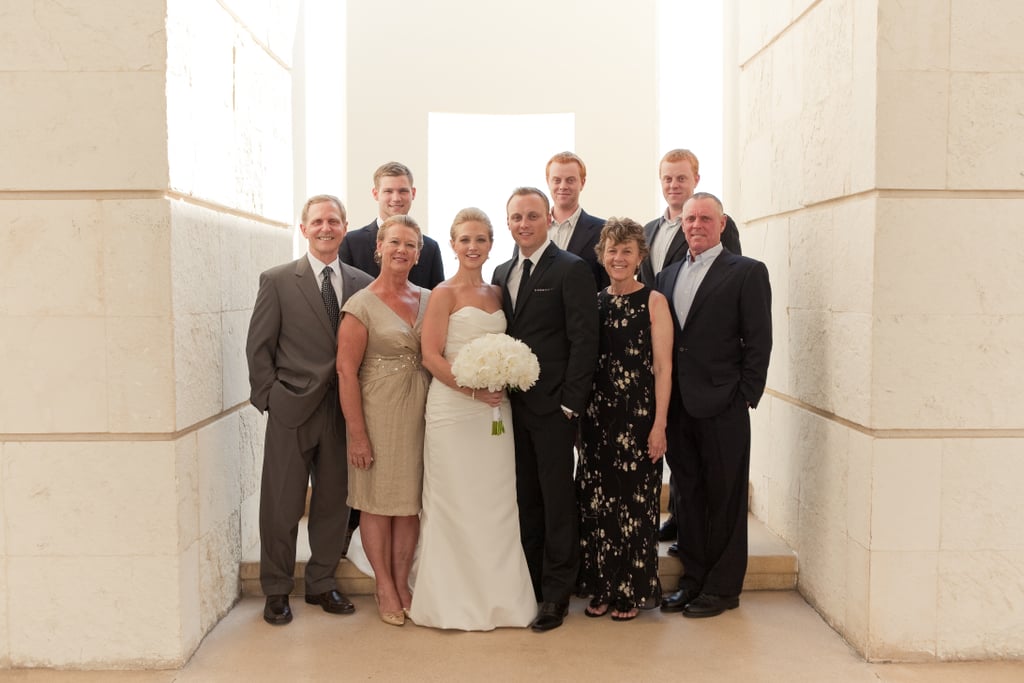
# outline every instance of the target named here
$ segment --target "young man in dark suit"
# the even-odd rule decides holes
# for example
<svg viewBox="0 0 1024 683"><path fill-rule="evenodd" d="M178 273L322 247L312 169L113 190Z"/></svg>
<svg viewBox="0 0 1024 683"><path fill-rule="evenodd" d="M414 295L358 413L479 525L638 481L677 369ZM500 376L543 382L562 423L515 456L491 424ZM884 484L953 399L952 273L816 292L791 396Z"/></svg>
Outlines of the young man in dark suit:
<svg viewBox="0 0 1024 683"><path fill-rule="evenodd" d="M412 172L406 165L391 160L377 168L374 172L372 194L378 205L379 217L367 225L348 233L339 250L338 256L341 262L355 267L375 278L380 274L380 267L376 255L376 240L379 226L393 215L408 215L416 195ZM423 244L418 261L409 273L409 281L426 289L432 289L445 279L439 245L433 238L422 234ZM359 510L355 509L351 513L345 546L347 552L348 542L359 523Z"/></svg>
<svg viewBox="0 0 1024 683"><path fill-rule="evenodd" d="M587 171L583 160L576 154L566 151L554 155L547 163L545 173L552 200L550 238L559 248L576 255L585 261L593 274L597 288L602 289L609 284L608 275L597 259L595 249L606 219L588 215L580 205L580 195L586 182Z"/></svg>
<svg viewBox="0 0 1024 683"><path fill-rule="evenodd" d="M278 626L293 620L288 597L294 586L297 529L305 508L307 489L312 480L308 527L311 556L305 570L305 601L337 615L354 612L354 605L336 589L335 570L342 554L349 511L346 504L348 473L344 420L341 414L336 372L337 332L340 308L351 295L373 281L367 274L338 261L337 254L347 229L345 208L335 196L319 195L309 199L303 209L300 228L309 245L308 253L297 260L262 272L246 345L252 405L268 414L264 449L259 518L261 550L260 581L266 598L264 620Z"/></svg>
<svg viewBox="0 0 1024 683"><path fill-rule="evenodd" d="M679 553L684 569L677 591L663 598L661 611L682 613L688 617L711 617L738 606L747 564L747 505L750 452L750 408L755 408L764 390L772 343L771 293L767 269L760 261L733 254L720 243L727 222L719 199L708 193L696 193L684 204L682 225L688 244L687 257L665 268L657 277L657 289L668 297L675 324L675 349L673 367L673 396L669 406L669 438L667 456L675 481L674 502L679 522Z"/></svg>
<svg viewBox="0 0 1024 683"><path fill-rule="evenodd" d="M586 262L554 245L548 238L549 208L547 197L537 188L517 188L507 203L508 226L518 247L518 256L496 267L492 282L503 287L503 308L508 322L507 333L527 344L540 360L540 378L531 390L511 394L521 538L537 599L541 604L531 628L539 633L562 625L577 578L579 550L578 525L573 470L578 418L586 406L598 352L598 320L595 283Z"/></svg>
<svg viewBox="0 0 1024 683"><path fill-rule="evenodd" d="M698 158L689 149L673 149L666 153L659 163L659 178L666 207L663 215L647 223L643 228L649 251L648 257L641 262L639 280L649 287L655 287L656 277L662 269L683 259L687 252L687 243L681 225L682 210L685 203L693 194L700 179ZM673 540L668 551L670 555L678 555L678 526L674 509L670 503L669 516L659 531L659 540ZM726 226L722 238L722 243L732 254L741 255L738 228L730 217L726 216ZM670 495L674 488L674 478L670 484Z"/></svg>
<svg viewBox="0 0 1024 683"><path fill-rule="evenodd" d="M673 149L665 154L659 164L659 179L666 204L665 214L645 224L644 231L650 254L641 264L640 280L650 287L655 287L655 278L662 269L684 258L688 249L685 236L680 227L680 219L684 204L693 194L700 179L698 158L688 149ZM741 250L738 228L731 218L726 215L726 225L721 242L732 254L741 255Z"/></svg>
<svg viewBox="0 0 1024 683"><path fill-rule="evenodd" d="M382 165L374 172L372 194L379 206L379 217L367 225L348 233L339 251L339 258L342 262L360 269L374 277L380 274L380 267L375 258L376 240L379 224L394 215L409 215L416 191L411 170L403 164L392 161ZM438 242L423 234L423 245L418 262L411 271L409 277L410 282L426 289L432 289L445 278Z"/></svg>

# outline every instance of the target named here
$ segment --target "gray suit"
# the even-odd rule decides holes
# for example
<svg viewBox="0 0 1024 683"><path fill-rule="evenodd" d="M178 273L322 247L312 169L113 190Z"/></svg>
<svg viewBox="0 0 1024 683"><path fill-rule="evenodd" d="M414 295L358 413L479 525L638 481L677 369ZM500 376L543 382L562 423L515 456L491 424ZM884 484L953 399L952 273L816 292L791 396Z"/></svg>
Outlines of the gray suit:
<svg viewBox="0 0 1024 683"><path fill-rule="evenodd" d="M305 573L306 594L319 594L335 589L334 573L342 553L347 524L347 460L344 422L340 409L336 371L337 339L320 293L317 278L305 254L297 260L261 273L259 289L250 324L246 348L251 391L250 401L259 411L268 413L260 500L261 584L265 595L290 594L293 588L297 528L305 508L306 491L311 479L313 488L308 522L311 554ZM373 282L369 276L355 268L341 263L342 304L355 292Z"/></svg>

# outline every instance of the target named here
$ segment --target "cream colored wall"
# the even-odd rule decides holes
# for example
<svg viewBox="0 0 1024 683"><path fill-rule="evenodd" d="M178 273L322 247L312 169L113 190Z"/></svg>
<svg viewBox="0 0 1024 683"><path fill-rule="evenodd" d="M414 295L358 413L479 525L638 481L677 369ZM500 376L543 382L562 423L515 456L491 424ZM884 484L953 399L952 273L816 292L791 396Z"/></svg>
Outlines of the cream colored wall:
<svg viewBox="0 0 1024 683"><path fill-rule="evenodd" d="M1018 264L1024 261L1024 186L1019 151L1024 125L1015 107L1024 95L1019 43L1024 7L1008 0L988 4L835 0L812 2L734 0L729 78L734 159L745 252L767 261L772 276L776 335L767 399L754 415L753 509L794 546L800 557L800 591L869 659L958 659L1024 656L1024 636L1018 616L1024 609L1024 511L1019 492L1024 481L1024 404L1019 399L1024 359L1015 352L1024 333Z"/></svg>
<svg viewBox="0 0 1024 683"><path fill-rule="evenodd" d="M394 0L383 12L379 3L357 0L348 3L348 201L352 226L359 227L378 215L370 193L373 170L386 160L397 159L412 167L419 192L412 213L426 219L430 194L430 180L427 176L427 114L432 111L487 114L576 113L576 151L588 165L588 179L580 201L587 211L599 216L623 215L646 221L655 209L650 199L657 153L655 2L623 3L613 0L555 2L531 0L513 3L481 3L468 0ZM503 161L481 150L479 164L465 172L477 175ZM429 233L444 240L449 226L426 226ZM535 161L541 173L550 155L561 150L554 150ZM504 216L491 216L497 227L504 225ZM467 206L479 200L467 196Z"/></svg>
<svg viewBox="0 0 1024 683"><path fill-rule="evenodd" d="M0 393L0 666L104 668L178 666L187 660L204 635L237 599L240 548L252 542L263 425L247 401L244 339L260 270L290 258L292 148L289 60L298 2L115 0L103 3L8 2L1 13L4 38L0 43L0 131L0 351L6 378Z"/></svg>

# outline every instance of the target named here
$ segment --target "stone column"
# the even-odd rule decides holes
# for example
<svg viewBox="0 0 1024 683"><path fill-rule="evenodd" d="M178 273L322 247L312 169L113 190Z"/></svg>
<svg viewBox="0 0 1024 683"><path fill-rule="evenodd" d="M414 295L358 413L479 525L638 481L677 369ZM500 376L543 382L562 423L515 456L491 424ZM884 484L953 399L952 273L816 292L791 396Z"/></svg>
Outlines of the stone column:
<svg viewBox="0 0 1024 683"><path fill-rule="evenodd" d="M252 3L241 0L125 0L69 4L37 0L5 4L0 13L0 101L0 344L5 374L0 397L0 666L103 668L180 666L238 597L238 564L243 546L254 542L253 520L261 454L262 428L247 399L244 341L259 271L289 258L292 216L291 77L289 72L298 1Z"/></svg>
<svg viewBox="0 0 1024 683"><path fill-rule="evenodd" d="M1022 155L1024 78L1019 46L1024 6L1009 0L987 3L734 0L729 9L738 15L734 61L738 115L735 129L744 251L768 262L773 284L775 335L768 399L756 413L752 478L754 511L796 548L800 558L799 588L822 615L869 659L925 660L1020 657L1024 652L1020 615L1024 609L1024 457L1024 402L1020 401L1024 356L1019 351L1024 332L1020 271L1024 258Z"/></svg>

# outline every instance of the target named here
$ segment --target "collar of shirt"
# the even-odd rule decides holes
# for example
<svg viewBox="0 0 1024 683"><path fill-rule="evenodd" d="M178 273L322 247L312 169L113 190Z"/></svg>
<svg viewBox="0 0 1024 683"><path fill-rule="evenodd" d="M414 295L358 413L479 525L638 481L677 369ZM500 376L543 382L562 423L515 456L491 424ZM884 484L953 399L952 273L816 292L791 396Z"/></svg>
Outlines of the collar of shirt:
<svg viewBox="0 0 1024 683"><path fill-rule="evenodd" d="M575 212L564 221L560 222L555 218L553 212L551 215L551 226L561 228L567 226L574 229L582 212L582 206L578 206Z"/></svg>
<svg viewBox="0 0 1024 683"><path fill-rule="evenodd" d="M521 272L522 262L528 258L535 267L545 251L552 242L549 237L531 256L527 257L520 253L519 260L516 266Z"/></svg>
<svg viewBox="0 0 1024 683"><path fill-rule="evenodd" d="M333 270L334 273L340 275L340 270L339 259L336 257L331 263L326 264L314 257L311 253L307 252L307 258L313 270L317 277L318 287L320 282L322 282L322 273L325 267L330 266Z"/></svg>
<svg viewBox="0 0 1024 683"><path fill-rule="evenodd" d="M331 280L331 284L340 303L343 295L340 260L336 257L330 264L325 264L321 261L315 258L311 253L307 252L307 257L312 268L316 276L314 283L318 292L322 290L323 279L322 275L325 268L330 266L335 274Z"/></svg>
<svg viewBox="0 0 1024 683"><path fill-rule="evenodd" d="M696 265L703 265L712 261L722 252L723 247L721 243L720 243L693 257L689 249L687 253L693 259L692 263ZM690 261L688 258L687 260L688 264Z"/></svg>
<svg viewBox="0 0 1024 683"><path fill-rule="evenodd" d="M682 216L681 212L675 219L669 219L669 211L667 208L662 217L659 227L660 228L670 227L668 228L678 229L681 224Z"/></svg>

